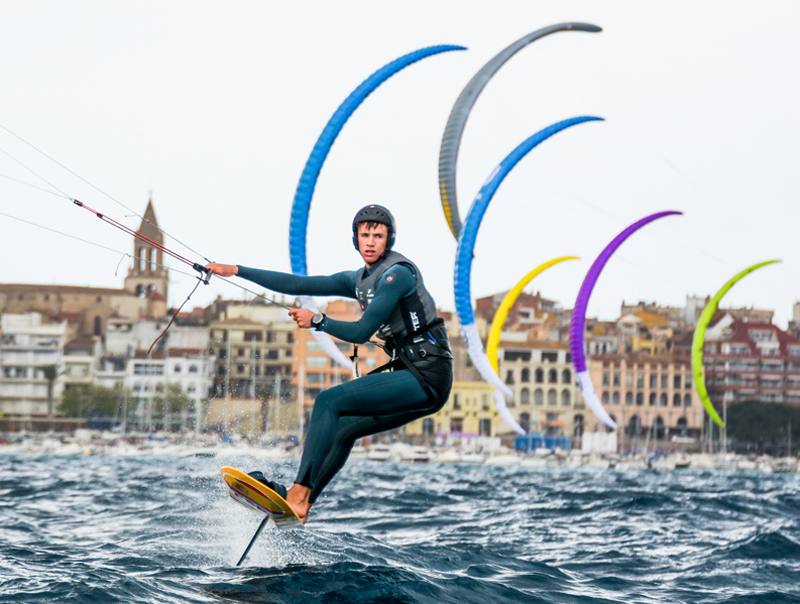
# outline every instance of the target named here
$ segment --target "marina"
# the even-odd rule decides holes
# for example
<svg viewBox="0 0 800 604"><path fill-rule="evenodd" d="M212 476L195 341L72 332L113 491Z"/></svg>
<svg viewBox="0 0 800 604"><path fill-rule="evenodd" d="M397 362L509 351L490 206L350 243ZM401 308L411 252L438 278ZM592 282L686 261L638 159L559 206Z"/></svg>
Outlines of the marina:
<svg viewBox="0 0 800 604"><path fill-rule="evenodd" d="M389 444L356 445L349 459L373 462L407 463L458 464L536 468L606 469L618 471L641 470L677 471L690 469L734 472L797 473L799 466L797 457L774 457L767 455L743 455L731 453L697 453L675 452L665 454L655 451L633 454L589 454L576 450L568 451L539 448L529 452L515 451L498 445L490 450L480 451L450 447L430 447L397 442ZM76 456L212 458L223 460L233 458L248 458L254 460L286 460L299 461L300 450L294 439L265 439L266 443L252 442L240 438L237 442L225 442L217 433L195 437L171 433L131 434L122 435L107 431L78 430L74 435L35 434L8 434L0 438L0 455L24 454L37 455Z"/></svg>

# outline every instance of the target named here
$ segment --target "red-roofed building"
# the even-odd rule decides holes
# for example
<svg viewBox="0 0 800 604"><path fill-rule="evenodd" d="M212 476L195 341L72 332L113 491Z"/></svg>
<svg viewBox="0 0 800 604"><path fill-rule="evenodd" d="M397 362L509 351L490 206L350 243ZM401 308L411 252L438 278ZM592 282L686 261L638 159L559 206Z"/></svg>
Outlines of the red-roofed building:
<svg viewBox="0 0 800 604"><path fill-rule="evenodd" d="M719 409L726 403L730 404L750 400L800 405L800 340L769 322L747 322L736 318L728 312L716 315L706 334L703 351L703 360L706 386L712 403Z"/></svg>

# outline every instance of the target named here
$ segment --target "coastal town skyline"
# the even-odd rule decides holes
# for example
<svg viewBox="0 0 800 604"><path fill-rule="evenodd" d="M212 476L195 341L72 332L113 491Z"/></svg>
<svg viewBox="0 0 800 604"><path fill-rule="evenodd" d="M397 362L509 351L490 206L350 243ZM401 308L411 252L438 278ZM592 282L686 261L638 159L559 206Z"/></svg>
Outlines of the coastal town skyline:
<svg viewBox="0 0 800 604"><path fill-rule="evenodd" d="M0 124L75 173L77 178L4 130L0 131L0 182L4 196L2 254L23 260L7 264L1 281L113 287L127 262L128 239L68 201L71 196L135 228L151 191L161 223L167 231L211 260L288 271L288 220L300 173L327 120L355 87L383 64L420 47L448 43L469 48L426 59L398 73L366 99L339 135L320 175L309 219L308 271L316 275L357 268L360 260L349 244L350 223L357 208L374 201L390 207L399 221L397 249L417 261L440 308L453 309L453 268L456 245L443 218L436 174L442 132L453 103L472 75L499 51L532 30L570 20L597 24L601 33L561 32L521 50L499 71L479 97L465 129L456 168L462 218L480 186L505 155L528 136L556 121L578 115L597 115L606 121L578 126L540 145L513 170L496 194L477 239L473 269L474 297L508 289L533 267L562 254L582 257L538 277L535 287L570 308L591 262L616 233L652 211L679 210L685 214L650 226L627 241L606 268L590 300L588 315L612 319L621 301L649 300L677 307L688 296L710 296L735 273L757 262L776 258L782 262L750 276L726 296L727 305L775 309L777 325L786 326L799 293L792 277L798 270L796 149L800 127L791 101L800 93L800 72L791 26L800 8L784 1L754 13L743 3L713 3L687 11L679 5L657 11L633 2L612 5L509 2L490 20L477 8L409 3L386 21L377 7L354 4L335 9L320 2L307 7L320 18L309 21L305 7L243 5L219 11L212 2L173 6L78 3L67 8L31 2L9 4L0 44L17 58L0 66L9 88ZM196 305L242 294L215 280L192 297ZM180 305L195 283L173 264L170 306Z"/></svg>

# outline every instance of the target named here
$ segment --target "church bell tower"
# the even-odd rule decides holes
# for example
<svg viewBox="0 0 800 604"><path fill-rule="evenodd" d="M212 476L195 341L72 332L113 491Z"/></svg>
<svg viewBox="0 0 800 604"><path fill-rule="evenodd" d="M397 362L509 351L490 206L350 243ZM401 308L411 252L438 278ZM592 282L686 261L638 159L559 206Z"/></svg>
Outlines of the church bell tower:
<svg viewBox="0 0 800 604"><path fill-rule="evenodd" d="M142 298L148 298L149 302L148 306L150 315L155 317L165 315L168 295L168 269L164 266L162 250L147 242L134 238L133 263L124 282L124 289ZM159 245L163 245L163 233L159 230L151 197L149 201L141 223L138 232Z"/></svg>

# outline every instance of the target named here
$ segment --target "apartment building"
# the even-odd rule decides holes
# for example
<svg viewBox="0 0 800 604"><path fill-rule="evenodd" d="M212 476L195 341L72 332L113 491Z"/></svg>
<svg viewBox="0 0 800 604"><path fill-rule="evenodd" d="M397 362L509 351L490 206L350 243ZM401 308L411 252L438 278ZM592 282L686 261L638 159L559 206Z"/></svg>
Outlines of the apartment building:
<svg viewBox="0 0 800 604"><path fill-rule="evenodd" d="M127 407L123 412L142 429L151 430L157 427L169 430L179 426L201 430L205 424L207 394L211 384L210 376L211 362L205 349L171 348L149 353L143 350L136 351L128 364L125 382L126 390L130 395L126 401Z"/></svg>
<svg viewBox="0 0 800 604"><path fill-rule="evenodd" d="M581 436L587 421L587 409L576 383L568 344L557 342L506 342L501 340L499 348L499 375L514 394L507 404L513 417L526 432L542 433L548 436ZM499 426L499 433L510 432L510 428Z"/></svg>
<svg viewBox="0 0 800 604"><path fill-rule="evenodd" d="M671 355L654 356L643 352L636 353L609 355L597 355L588 360L588 369L593 386L607 412L617 423L620 430L630 437L642 436L649 431L656 438L661 439L676 435L685 436L697 436L702 426L703 408L693 386L691 363L687 360L674 360ZM586 428L589 432L604 428L602 424L590 413Z"/></svg>
<svg viewBox="0 0 800 604"><path fill-rule="evenodd" d="M717 319L707 332L703 350L703 360L706 384L710 399L717 409L721 409L723 405L752 400L800 405L800 341L791 334L770 323L741 321L728 313Z"/></svg>
<svg viewBox="0 0 800 604"><path fill-rule="evenodd" d="M260 397L272 396L276 383L280 385L280 396L289 396L294 356L296 329L294 323L282 322L265 324L246 318L232 318L212 322L209 328L209 352L214 358L212 396L225 398Z"/></svg>
<svg viewBox="0 0 800 604"><path fill-rule="evenodd" d="M38 312L19 314L3 314L0 323L2 334L0 341L0 413L6 415L27 416L48 414L48 397L52 395L54 407L58 405L63 389L63 381L58 378L53 381L52 389L49 393L49 382L45 375L45 367L54 367L59 375L63 374L64 366L64 357L63 353L67 330L66 322L48 321Z"/></svg>

